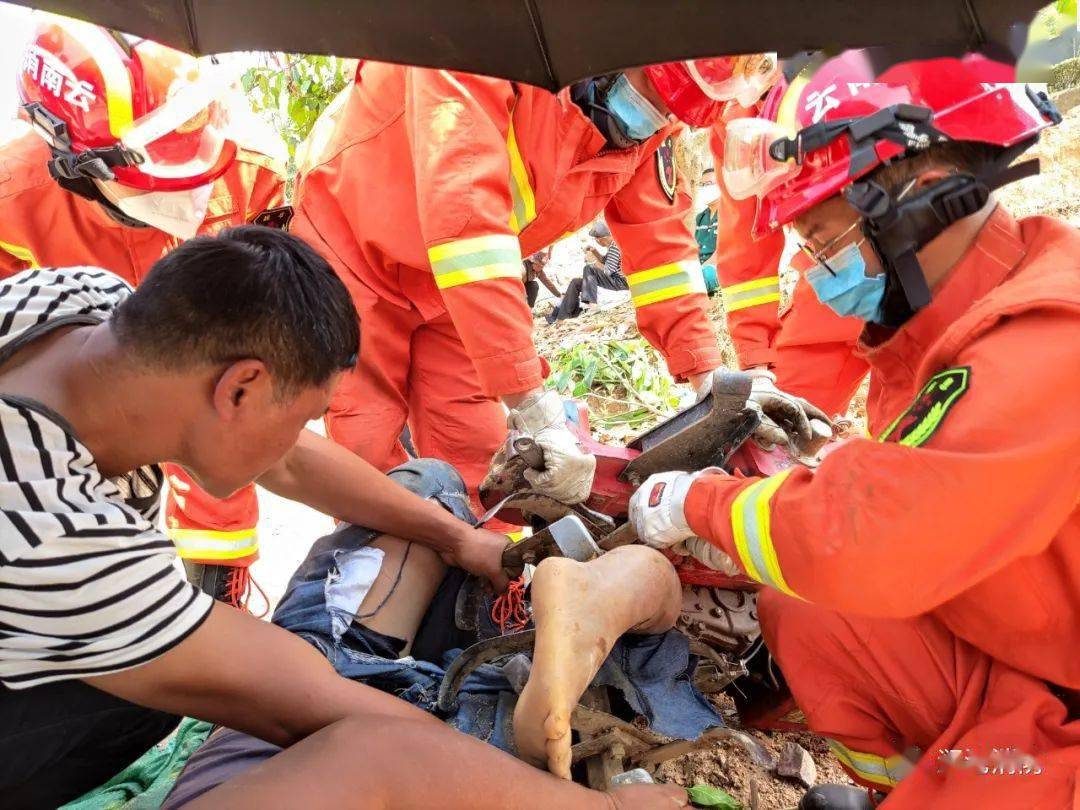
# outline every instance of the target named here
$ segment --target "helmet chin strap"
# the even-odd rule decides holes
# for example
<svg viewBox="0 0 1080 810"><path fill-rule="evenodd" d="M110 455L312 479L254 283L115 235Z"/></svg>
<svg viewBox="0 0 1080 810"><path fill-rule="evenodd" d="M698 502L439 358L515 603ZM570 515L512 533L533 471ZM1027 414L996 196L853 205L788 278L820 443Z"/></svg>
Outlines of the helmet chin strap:
<svg viewBox="0 0 1080 810"><path fill-rule="evenodd" d="M954 223L981 210L994 189L1040 172L1037 158L1009 167L1013 160L1037 141L1037 136L1004 150L988 168L977 175L961 173L948 176L901 200L873 180L856 181L845 189L844 196L862 219L861 228L887 274L881 325L898 328L931 301L931 292L916 253Z"/></svg>
<svg viewBox="0 0 1080 810"><path fill-rule="evenodd" d="M631 138L623 131L616 118L608 110L604 103L607 93L618 74L611 74L583 81L574 85L571 90L571 98L605 137L609 145L616 149L626 149L637 145L641 142Z"/></svg>

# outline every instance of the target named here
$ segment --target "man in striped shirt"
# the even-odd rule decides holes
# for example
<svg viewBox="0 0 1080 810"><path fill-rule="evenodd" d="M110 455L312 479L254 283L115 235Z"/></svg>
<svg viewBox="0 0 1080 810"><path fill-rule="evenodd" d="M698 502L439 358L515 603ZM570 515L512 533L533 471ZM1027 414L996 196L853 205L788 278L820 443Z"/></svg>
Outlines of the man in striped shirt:
<svg viewBox="0 0 1080 810"><path fill-rule="evenodd" d="M445 797L506 778L489 792L501 802L518 790L541 806L608 807L608 801L530 770L486 745L458 734L394 697L337 676L321 652L292 634L210 599L186 581L175 565L175 549L156 527L162 461L181 463L210 494L226 495L253 480L337 517L416 541L464 568L498 581L503 537L469 525L383 476L354 455L303 429L307 420L322 417L337 380L356 362L360 329L347 291L322 258L296 237L266 228L247 226L190 241L158 261L136 293L116 275L94 268L25 271L0 286L0 710L0 796L5 807L55 807L108 778L175 725L179 713L214 721L289 748L245 785L242 805L271 793L281 805L296 804L288 793L330 783L345 764L367 790L366 806L387 807L391 797L407 804L459 806ZM430 775L425 781L406 778L417 763ZM303 799L308 807L335 800L316 794ZM377 727L379 750L363 745Z"/></svg>

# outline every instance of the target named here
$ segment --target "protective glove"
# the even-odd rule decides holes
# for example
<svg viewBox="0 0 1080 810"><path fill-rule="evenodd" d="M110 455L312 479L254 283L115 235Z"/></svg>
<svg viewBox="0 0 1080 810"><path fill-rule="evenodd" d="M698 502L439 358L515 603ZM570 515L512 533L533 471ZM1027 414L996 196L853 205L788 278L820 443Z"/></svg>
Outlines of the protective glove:
<svg viewBox="0 0 1080 810"><path fill-rule="evenodd" d="M681 543L671 547L671 551L682 556L691 556L709 568L731 576L740 575L742 571L732 558L721 549L700 537L695 536L687 539Z"/></svg>
<svg viewBox="0 0 1080 810"><path fill-rule="evenodd" d="M751 369L746 372L753 379L748 405L758 411L762 418L753 435L762 444L787 446L799 454L814 454L832 435L832 425L825 413L807 401L778 389L775 384L775 375L766 369ZM698 386L696 390L699 402L713 389L711 373ZM816 426L811 424L811 420L822 423Z"/></svg>
<svg viewBox="0 0 1080 810"><path fill-rule="evenodd" d="M564 503L573 504L583 502L589 497L596 465L595 457L579 449L576 438L568 426L561 398L555 391L547 391L529 397L509 413L508 424L513 438L531 437L544 452L544 470L526 470L524 474L527 480L536 490Z"/></svg>
<svg viewBox="0 0 1080 810"><path fill-rule="evenodd" d="M653 474L632 495L629 504L629 518L640 541L654 548L662 549L671 547L695 536L687 522L682 508L691 484L701 474L673 471Z"/></svg>

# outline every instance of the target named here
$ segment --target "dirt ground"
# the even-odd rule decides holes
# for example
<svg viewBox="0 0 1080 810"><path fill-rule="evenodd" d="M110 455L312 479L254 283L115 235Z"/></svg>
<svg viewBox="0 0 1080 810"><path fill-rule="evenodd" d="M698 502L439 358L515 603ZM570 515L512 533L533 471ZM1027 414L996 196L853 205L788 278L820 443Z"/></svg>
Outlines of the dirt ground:
<svg viewBox="0 0 1080 810"><path fill-rule="evenodd" d="M1080 107L1069 112L1061 126L1048 130L1035 153L1043 157L1042 175L1024 180L998 193L999 198L1018 216L1041 214L1058 216L1080 228ZM738 744L724 743L664 764L660 772L664 779L685 785L704 783L725 789L745 805L763 810L795 807L804 789L791 781L775 777L751 761ZM254 573L274 605L281 596L290 575L303 558L310 543L333 527L330 519L303 506L260 492L262 558L255 564ZM564 346L636 337L629 303L617 303L617 299L579 318L550 326L538 316L535 337L542 354L551 358ZM812 754L818 769L817 783L848 781L822 740L809 734L753 733L755 737L776 753L788 739L798 742ZM553 268L561 286L581 269L581 247L569 238L556 247ZM712 300L711 316L718 326L726 364L735 366L734 350L723 324L723 305L718 297ZM857 425L862 422L865 393L857 397L849 415ZM537 304L538 314L550 308L550 299ZM626 437L599 434L601 441ZM757 800L752 803L752 788Z"/></svg>

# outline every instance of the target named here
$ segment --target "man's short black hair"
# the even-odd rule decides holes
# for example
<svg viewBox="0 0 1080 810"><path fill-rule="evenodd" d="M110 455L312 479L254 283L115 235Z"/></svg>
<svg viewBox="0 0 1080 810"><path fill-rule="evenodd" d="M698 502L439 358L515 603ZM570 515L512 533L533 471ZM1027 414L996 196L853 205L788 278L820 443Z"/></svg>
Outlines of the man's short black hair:
<svg viewBox="0 0 1080 810"><path fill-rule="evenodd" d="M260 359L268 368L279 396L293 396L304 388L324 385L335 372L351 368L356 364L360 338L359 319L346 287L323 258L300 238L272 228L247 225L225 230L218 235L194 237L158 260L136 291L117 308L110 323L117 338L136 360L150 368L180 371L199 365L220 365L251 358Z"/></svg>
<svg viewBox="0 0 1080 810"><path fill-rule="evenodd" d="M908 181L931 169L947 169L977 175L996 161L1002 153L1002 147L992 144L963 141L949 141L931 146L927 149L912 156L895 160L876 169L869 177L893 194L897 194Z"/></svg>

